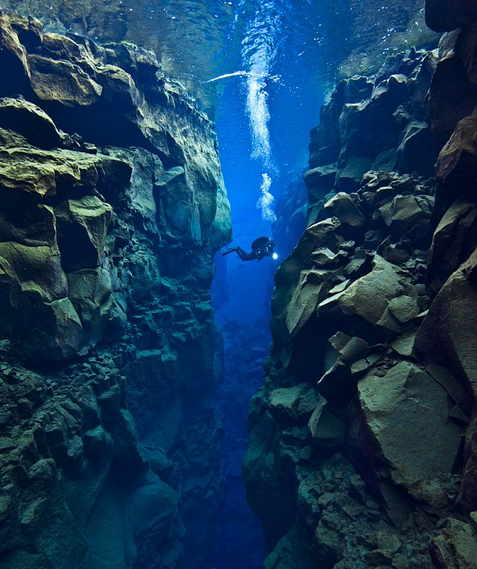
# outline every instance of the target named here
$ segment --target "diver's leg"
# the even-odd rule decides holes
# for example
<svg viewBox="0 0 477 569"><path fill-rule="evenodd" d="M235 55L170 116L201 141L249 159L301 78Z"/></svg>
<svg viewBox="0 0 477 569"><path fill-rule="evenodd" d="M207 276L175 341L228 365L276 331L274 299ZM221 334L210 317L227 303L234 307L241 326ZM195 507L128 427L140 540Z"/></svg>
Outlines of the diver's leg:
<svg viewBox="0 0 477 569"><path fill-rule="evenodd" d="M240 247L236 247L235 249L240 259L243 261L249 260L249 255Z"/></svg>
<svg viewBox="0 0 477 569"><path fill-rule="evenodd" d="M244 261L248 261L256 258L256 257L253 253L249 254L244 251L241 247L234 247L222 253L222 256L225 256L233 252L236 252L241 260Z"/></svg>
<svg viewBox="0 0 477 569"><path fill-rule="evenodd" d="M228 255L233 252L237 252L237 247L235 247L230 249L229 249L222 253L222 256L224 256Z"/></svg>

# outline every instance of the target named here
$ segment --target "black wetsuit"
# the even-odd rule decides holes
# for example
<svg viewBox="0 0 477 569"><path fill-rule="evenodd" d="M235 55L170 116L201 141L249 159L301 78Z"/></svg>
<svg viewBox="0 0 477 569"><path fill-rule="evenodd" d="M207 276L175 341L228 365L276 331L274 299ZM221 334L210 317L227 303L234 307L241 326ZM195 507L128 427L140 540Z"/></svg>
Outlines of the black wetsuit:
<svg viewBox="0 0 477 569"><path fill-rule="evenodd" d="M249 261L257 259L259 261L265 257L273 255L273 249L275 245L275 242L268 238L264 237L260 237L252 243L252 251L248 253L238 246L230 249L224 252L223 256L227 255L233 252L236 252L242 261Z"/></svg>

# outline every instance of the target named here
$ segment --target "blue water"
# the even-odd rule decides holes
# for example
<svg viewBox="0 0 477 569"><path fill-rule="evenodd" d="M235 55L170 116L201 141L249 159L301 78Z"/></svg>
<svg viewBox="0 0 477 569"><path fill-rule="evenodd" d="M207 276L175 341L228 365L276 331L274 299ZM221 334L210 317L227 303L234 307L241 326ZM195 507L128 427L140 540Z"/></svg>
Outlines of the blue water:
<svg viewBox="0 0 477 569"><path fill-rule="evenodd" d="M215 118L223 173L231 205L235 244L250 251L250 243L260 235L273 236L276 200L307 166L309 130L319 124L319 110L340 72L340 66L359 66L366 58L358 56L360 48L365 56L372 54L371 42L380 44L380 56L392 51L392 38L410 26L408 13L395 3L357 2L342 0L328 3L315 0L271 0L265 1L254 0L228 3L234 10L234 18L227 24L223 48L218 58L217 72L205 85L213 87L217 97ZM217 323L224 329L225 353L225 378L219 389L217 407L224 426L224 456L229 492L221 520L221 536L216 569L260 569L264 555L258 523L247 507L240 472L240 462L247 446L246 419L248 402L260 385L263 373L257 359L263 360L271 340L269 331L270 301L277 262L267 258L260 262L242 262L234 254L222 259L219 253L216 259L218 275L214 285ZM289 252L277 249L280 259ZM371 11L380 13L379 22ZM422 21L410 25L423 27Z"/></svg>
<svg viewBox="0 0 477 569"><path fill-rule="evenodd" d="M301 174L307 163L309 130L318 123L323 91L312 71L309 57L317 54L316 34L318 25L307 18L311 2L282 3L278 1L250 2L241 42L240 59L225 58L221 66L223 72L212 83L220 94L217 105L216 124L222 168L232 210L234 243L249 251L252 240L261 235L272 236L275 218L275 200L293 179ZM262 564L264 556L259 523L247 506L241 474L241 463L247 444L247 413L249 400L258 389L262 380L262 362L270 344L269 320L273 275L279 263L269 258L260 261L242 262L233 254L222 259L219 254L215 263L223 278L215 281L215 298L221 298L226 288L226 300L216 305L216 320L224 330L225 352L225 379L219 388L217 405L224 427L224 458L228 488L227 500L221 518L221 537L216 565L218 569L258 569Z"/></svg>
<svg viewBox="0 0 477 569"><path fill-rule="evenodd" d="M320 107L339 77L375 71L386 56L410 46L417 40L425 44L425 27L423 21L423 0L233 0L117 0L122 10L108 25L95 21L94 11L89 21L70 21L67 12L59 13L59 21L52 21L52 30L84 33L97 40L131 41L155 50L166 73L181 81L215 122L223 174L231 205L235 244L250 251L250 244L258 235L273 236L277 200L307 167L309 130L318 124ZM217 323L223 329L225 352L225 377L218 394L217 409L224 425L224 463L229 492L221 520L222 539L218 547L216 569L259 569L264 558L258 521L247 507L240 471L241 460L247 444L247 405L262 381L262 364L270 342L269 322L273 275L279 263L288 253L277 238L279 260L241 262L235 254L223 257L218 252L213 290Z"/></svg>

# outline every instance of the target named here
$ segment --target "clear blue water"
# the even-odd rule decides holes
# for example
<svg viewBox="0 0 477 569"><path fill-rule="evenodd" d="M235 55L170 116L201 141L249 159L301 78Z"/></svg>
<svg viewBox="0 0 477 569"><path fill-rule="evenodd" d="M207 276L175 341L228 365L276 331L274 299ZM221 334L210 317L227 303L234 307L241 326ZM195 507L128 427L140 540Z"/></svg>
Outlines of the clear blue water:
<svg viewBox="0 0 477 569"><path fill-rule="evenodd" d="M307 166L309 130L319 123L319 109L339 76L375 70L387 55L416 43L426 44L426 34L422 12L424 0L241 0L111 0L111 10L119 10L109 23L95 21L94 11L87 21L71 21L54 0L50 14L36 14L43 19L51 17L51 29L84 33L97 40L127 40L152 49L157 53L166 73L176 76L195 95L199 103L215 120L223 173L232 209L235 244L249 251L251 242L260 235L271 235L273 231L274 201ZM223 538L215 569L258 569L261 565L260 529L257 521L247 508L240 480L240 462L247 443L246 420L248 400L258 388L262 377L261 364L270 340L268 325L273 276L277 263L271 260L243 263L234 254L223 259L219 253L216 260L217 274L214 285L217 321L224 331L226 354L226 378L219 391L218 410L223 418L225 459L228 471L229 497L222 518ZM13 1L5 3L12 8L30 10L30 3Z"/></svg>
<svg viewBox="0 0 477 569"><path fill-rule="evenodd" d="M410 24L407 11L369 2L375 8L381 10L382 21L399 14L401 19L378 31L374 17L371 26L364 27L364 14L355 7L365 3L346 0L320 2L313 0L275 1L255 1L234 3L235 20L229 27L216 74L206 85L214 87L217 98L216 125L222 169L231 204L235 244L249 250L250 244L259 235L273 235L274 201L307 168L309 131L319 123L319 111L343 65L356 66L365 60L358 55L361 48L367 56L377 46L368 44L378 36L381 43L380 56L393 49L387 46L399 31L422 23ZM261 385L262 370L256 366L255 354L265 355L271 338L268 326L273 277L277 263L269 259L244 263L233 255L223 258L218 254L216 263L219 276L214 285L216 298L221 300L216 306L216 319L224 331L226 364L224 384L219 388L218 410L224 425L224 447L229 493L222 517L222 536L216 569L259 569L262 559L260 528L252 513L248 511L240 478L240 462L247 444L246 421L248 401ZM364 28L359 31L355 26L358 20Z"/></svg>

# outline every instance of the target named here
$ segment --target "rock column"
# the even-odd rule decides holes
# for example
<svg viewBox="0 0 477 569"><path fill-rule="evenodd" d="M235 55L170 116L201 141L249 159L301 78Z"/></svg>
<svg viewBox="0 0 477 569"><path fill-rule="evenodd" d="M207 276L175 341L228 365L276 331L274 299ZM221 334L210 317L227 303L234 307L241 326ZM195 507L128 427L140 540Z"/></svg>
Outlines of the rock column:
<svg viewBox="0 0 477 569"><path fill-rule="evenodd" d="M103 48L84 38L45 33L39 21L0 13L0 400L1 491L0 496L0 566L10 569L68 567L95 569L110 567L164 568L197 567L211 559L215 543L214 522L222 491L218 446L220 429L212 406L220 368L220 341L213 322L210 293L214 254L230 237L230 216L212 126L180 86L166 79L153 55L130 44Z"/></svg>

